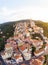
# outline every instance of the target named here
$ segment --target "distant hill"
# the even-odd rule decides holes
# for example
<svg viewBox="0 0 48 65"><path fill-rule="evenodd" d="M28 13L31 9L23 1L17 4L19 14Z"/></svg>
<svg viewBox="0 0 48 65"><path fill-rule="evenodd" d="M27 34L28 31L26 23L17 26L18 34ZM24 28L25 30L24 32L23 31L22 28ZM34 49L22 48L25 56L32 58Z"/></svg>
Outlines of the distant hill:
<svg viewBox="0 0 48 65"><path fill-rule="evenodd" d="M38 21L35 22L37 26L42 27L44 30L44 35L48 37L48 23L44 22L38 20Z"/></svg>
<svg viewBox="0 0 48 65"><path fill-rule="evenodd" d="M15 22L7 22L9 23L0 24L0 28L3 33L2 35L7 37L5 38L7 38L13 35L13 30L14 32L13 24L14 26Z"/></svg>
<svg viewBox="0 0 48 65"><path fill-rule="evenodd" d="M19 22L29 21L31 20L19 20L21 21L16 21L4 23L5 24L0 24L0 28L3 32L3 36L4 34L7 38L8 37L12 36L14 32L14 28L13 25ZM43 22L38 20L36 21L37 20L33 20L37 26L42 27L44 30L44 35L48 37L48 23Z"/></svg>

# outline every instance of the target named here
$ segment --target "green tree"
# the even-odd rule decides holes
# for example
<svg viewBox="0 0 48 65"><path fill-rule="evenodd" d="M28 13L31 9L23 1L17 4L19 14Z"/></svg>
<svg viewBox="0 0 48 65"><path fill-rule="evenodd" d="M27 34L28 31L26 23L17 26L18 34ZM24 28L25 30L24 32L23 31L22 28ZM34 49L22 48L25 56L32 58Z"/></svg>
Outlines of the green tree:
<svg viewBox="0 0 48 65"><path fill-rule="evenodd" d="M2 37L1 39L0 37L0 53L3 49L4 51L5 42Z"/></svg>

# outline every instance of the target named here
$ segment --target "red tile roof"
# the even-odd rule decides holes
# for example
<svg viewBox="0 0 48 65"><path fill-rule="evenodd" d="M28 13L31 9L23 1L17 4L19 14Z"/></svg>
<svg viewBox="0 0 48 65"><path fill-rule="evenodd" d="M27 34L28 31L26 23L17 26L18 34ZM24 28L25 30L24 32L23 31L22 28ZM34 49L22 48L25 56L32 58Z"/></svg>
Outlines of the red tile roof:
<svg viewBox="0 0 48 65"><path fill-rule="evenodd" d="M43 49L39 49L41 50L36 50L35 53L37 54L45 50Z"/></svg>
<svg viewBox="0 0 48 65"><path fill-rule="evenodd" d="M36 59L35 59L31 61L30 60L30 65L42 65L42 62L40 60Z"/></svg>
<svg viewBox="0 0 48 65"><path fill-rule="evenodd" d="M26 49L26 45L25 44L19 47L20 49L20 50L24 51Z"/></svg>
<svg viewBox="0 0 48 65"><path fill-rule="evenodd" d="M46 58L44 56L40 56L38 59L41 61L42 61Z"/></svg>
<svg viewBox="0 0 48 65"><path fill-rule="evenodd" d="M23 63L23 64L20 65L27 65Z"/></svg>

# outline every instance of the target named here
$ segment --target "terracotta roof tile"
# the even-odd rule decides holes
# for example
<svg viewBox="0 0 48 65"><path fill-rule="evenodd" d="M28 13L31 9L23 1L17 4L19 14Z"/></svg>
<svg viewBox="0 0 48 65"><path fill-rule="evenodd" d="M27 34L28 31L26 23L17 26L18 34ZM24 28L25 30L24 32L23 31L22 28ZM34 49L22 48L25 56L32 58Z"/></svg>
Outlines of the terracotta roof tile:
<svg viewBox="0 0 48 65"><path fill-rule="evenodd" d="M36 50L35 53L37 54L45 50L43 49L39 49L41 50Z"/></svg>
<svg viewBox="0 0 48 65"><path fill-rule="evenodd" d="M37 59L35 59L31 61L30 64L31 65L42 65L42 62L39 60Z"/></svg>
<svg viewBox="0 0 48 65"><path fill-rule="evenodd" d="M13 57L17 59L21 57L23 57L19 54L15 56Z"/></svg>
<svg viewBox="0 0 48 65"><path fill-rule="evenodd" d="M26 49L26 45L23 45L19 47L22 51Z"/></svg>
<svg viewBox="0 0 48 65"><path fill-rule="evenodd" d="M27 65L23 63L23 64L20 65Z"/></svg>
<svg viewBox="0 0 48 65"><path fill-rule="evenodd" d="M40 56L38 59L41 61L42 61L46 58L44 56Z"/></svg>

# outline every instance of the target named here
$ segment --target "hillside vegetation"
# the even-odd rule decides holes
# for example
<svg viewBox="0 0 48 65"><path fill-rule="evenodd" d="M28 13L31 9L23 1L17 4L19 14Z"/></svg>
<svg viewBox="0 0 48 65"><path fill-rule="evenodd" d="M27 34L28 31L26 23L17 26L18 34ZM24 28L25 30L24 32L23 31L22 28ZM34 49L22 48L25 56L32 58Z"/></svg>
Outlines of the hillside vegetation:
<svg viewBox="0 0 48 65"><path fill-rule="evenodd" d="M46 23L41 21L37 21L35 22L37 26L42 27L44 30L44 35L48 37L48 23Z"/></svg>

